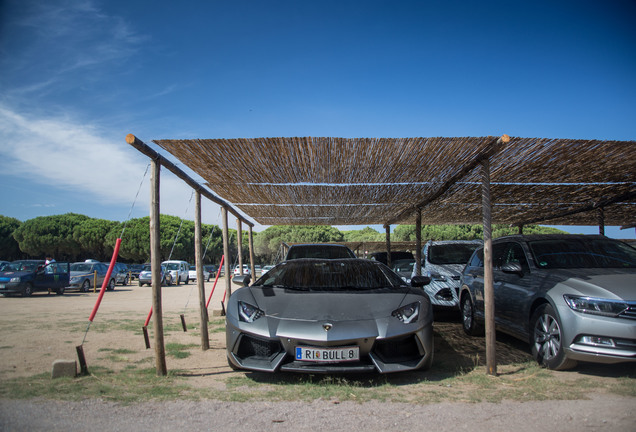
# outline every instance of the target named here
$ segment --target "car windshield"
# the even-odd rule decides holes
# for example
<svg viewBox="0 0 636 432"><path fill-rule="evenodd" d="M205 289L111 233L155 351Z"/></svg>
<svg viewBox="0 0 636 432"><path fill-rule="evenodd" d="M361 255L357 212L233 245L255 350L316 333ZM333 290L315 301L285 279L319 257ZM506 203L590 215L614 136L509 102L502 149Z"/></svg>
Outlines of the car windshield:
<svg viewBox="0 0 636 432"><path fill-rule="evenodd" d="M571 239L543 240L528 242L538 268L636 268L636 250L628 245L619 241L614 241L607 239Z"/></svg>
<svg viewBox="0 0 636 432"><path fill-rule="evenodd" d="M306 258L335 259L356 258L349 248L331 245L301 245L299 246L292 246L289 251L286 258L288 260Z"/></svg>
<svg viewBox="0 0 636 432"><path fill-rule="evenodd" d="M412 271L414 267L415 261L411 259L407 259L409 260L399 260L393 263L392 265L392 269L397 272L412 272Z"/></svg>
<svg viewBox="0 0 636 432"><path fill-rule="evenodd" d="M6 272L13 271L35 271L38 266L38 262L21 261L17 261L6 265L2 270Z"/></svg>
<svg viewBox="0 0 636 432"><path fill-rule="evenodd" d="M474 251L480 246L478 243L473 244L467 243L462 244L447 244L431 245L428 250L428 261L433 264L441 265L454 264L466 264Z"/></svg>
<svg viewBox="0 0 636 432"><path fill-rule="evenodd" d="M180 263L169 263L165 266L167 270L179 270L180 265L178 264Z"/></svg>
<svg viewBox="0 0 636 432"><path fill-rule="evenodd" d="M92 264L82 263L75 263L71 265L71 271L82 272L91 272L92 270Z"/></svg>
<svg viewBox="0 0 636 432"><path fill-rule="evenodd" d="M265 287L283 287L293 289L310 290L347 291L355 290L359 291L404 286L404 282L394 273L384 266L371 262L355 259L332 260L318 259L299 259L285 262L271 270L253 284Z"/></svg>

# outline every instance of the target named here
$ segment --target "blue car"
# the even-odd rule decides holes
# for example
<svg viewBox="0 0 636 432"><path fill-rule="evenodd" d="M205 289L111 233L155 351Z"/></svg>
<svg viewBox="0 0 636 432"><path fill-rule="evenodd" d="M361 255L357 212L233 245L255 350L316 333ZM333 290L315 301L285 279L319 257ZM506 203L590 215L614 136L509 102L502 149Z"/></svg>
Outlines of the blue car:
<svg viewBox="0 0 636 432"><path fill-rule="evenodd" d="M64 294L65 288L69 283L69 276L70 272L68 263L62 263L52 262L47 265L44 260L20 260L5 265L0 273L0 294L7 295L20 295L24 297L30 296L37 291L52 291L59 295Z"/></svg>

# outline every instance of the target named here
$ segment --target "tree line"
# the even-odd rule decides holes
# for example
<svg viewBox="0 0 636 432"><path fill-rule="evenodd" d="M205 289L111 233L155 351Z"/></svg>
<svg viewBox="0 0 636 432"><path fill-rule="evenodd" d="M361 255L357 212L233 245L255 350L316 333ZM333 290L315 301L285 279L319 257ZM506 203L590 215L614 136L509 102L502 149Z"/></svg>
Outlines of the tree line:
<svg viewBox="0 0 636 432"><path fill-rule="evenodd" d="M18 259L53 257L59 261L81 261L89 258L110 262L117 238L122 238L119 254L119 261L130 263L148 263L150 256L149 217L131 219L126 222L119 222L89 217L73 213L38 217L22 222L17 219L0 215L0 259L10 261ZM359 230L343 231L331 226L284 226L269 226L263 231L254 233L254 247L257 263L265 264L277 262L282 258L281 243L385 242L385 235L370 227ZM160 219L160 246L161 260L176 259L194 263L194 222L177 217L161 214ZM481 239L483 235L482 225L422 225L422 240ZM211 263L218 264L223 254L222 230L219 226L202 224L202 239L205 264ZM415 241L415 225L400 225L395 227L391 237L392 241ZM230 229L230 254L234 263L238 254L237 231ZM515 234L518 229L499 225L493 225L493 237ZM523 233L552 233L563 231L541 226L526 226ZM248 259L248 231L243 230L242 253L245 263Z"/></svg>

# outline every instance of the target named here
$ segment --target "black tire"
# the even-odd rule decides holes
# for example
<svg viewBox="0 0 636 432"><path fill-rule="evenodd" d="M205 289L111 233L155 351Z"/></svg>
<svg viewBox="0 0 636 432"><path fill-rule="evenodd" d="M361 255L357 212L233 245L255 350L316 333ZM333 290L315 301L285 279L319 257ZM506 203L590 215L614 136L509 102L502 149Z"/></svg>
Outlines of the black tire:
<svg viewBox="0 0 636 432"><path fill-rule="evenodd" d="M33 291L33 287L31 283L26 283L22 293L22 297L29 297L32 295Z"/></svg>
<svg viewBox="0 0 636 432"><path fill-rule="evenodd" d="M186 277L185 281L184 282L185 285L187 285L189 281L189 277Z"/></svg>
<svg viewBox="0 0 636 432"><path fill-rule="evenodd" d="M532 355L539 364L549 369L556 370L565 370L573 368L578 363L574 360L568 359L565 355L563 344L560 319L550 304L543 304L536 309L531 318L531 338L530 342Z"/></svg>
<svg viewBox="0 0 636 432"><path fill-rule="evenodd" d="M114 291L116 284L115 279L111 279L107 287L107 290L110 291Z"/></svg>
<svg viewBox="0 0 636 432"><path fill-rule="evenodd" d="M90 285L91 285L88 279L82 283L82 285L79 291L86 293L90 291Z"/></svg>
<svg viewBox="0 0 636 432"><path fill-rule="evenodd" d="M56 294L59 295L63 295L65 292L65 287L60 287L56 289Z"/></svg>
<svg viewBox="0 0 636 432"><path fill-rule="evenodd" d="M484 326L476 321L474 314L474 306L471 297L468 293L464 293L461 298L460 303L460 310L462 322L462 326L465 333L472 336L482 336L484 333Z"/></svg>
<svg viewBox="0 0 636 432"><path fill-rule="evenodd" d="M138 284L141 288L144 284L140 281L139 280Z"/></svg>
<svg viewBox="0 0 636 432"><path fill-rule="evenodd" d="M127 275L124 280L122 285L125 286L129 285L130 281L129 277Z"/></svg>

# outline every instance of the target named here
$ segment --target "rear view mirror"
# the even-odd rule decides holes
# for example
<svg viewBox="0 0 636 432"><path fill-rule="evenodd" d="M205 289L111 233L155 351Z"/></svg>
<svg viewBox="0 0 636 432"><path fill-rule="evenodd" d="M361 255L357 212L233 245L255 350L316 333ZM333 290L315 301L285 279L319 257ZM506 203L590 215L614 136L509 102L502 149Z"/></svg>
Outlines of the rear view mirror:
<svg viewBox="0 0 636 432"><path fill-rule="evenodd" d="M249 286L250 280L250 275L241 275L239 276L235 276L232 280L233 283L239 285L245 286Z"/></svg>
<svg viewBox="0 0 636 432"><path fill-rule="evenodd" d="M411 279L411 286L416 287L422 287L431 283L431 278L428 276L413 276Z"/></svg>
<svg viewBox="0 0 636 432"><path fill-rule="evenodd" d="M522 275L524 273L520 264L516 262L510 262L505 264L501 267L501 270L505 273L514 273Z"/></svg>

